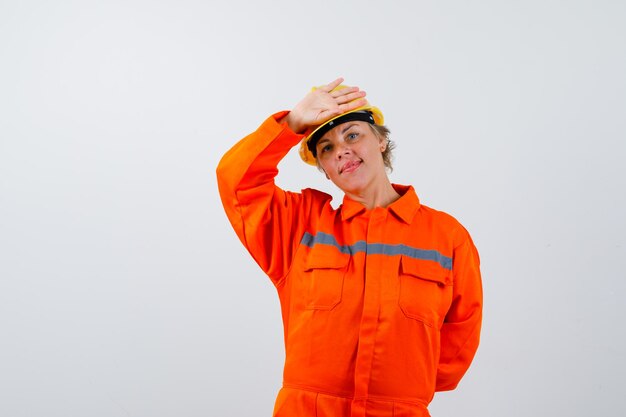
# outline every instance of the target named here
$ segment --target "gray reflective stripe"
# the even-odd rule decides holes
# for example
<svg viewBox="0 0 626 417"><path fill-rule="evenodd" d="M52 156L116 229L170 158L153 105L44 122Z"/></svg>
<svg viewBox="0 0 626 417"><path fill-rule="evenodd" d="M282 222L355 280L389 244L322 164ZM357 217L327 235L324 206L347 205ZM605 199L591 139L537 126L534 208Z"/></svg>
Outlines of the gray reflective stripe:
<svg viewBox="0 0 626 417"><path fill-rule="evenodd" d="M443 255L435 250L429 250L416 248L402 244L395 245L379 243L367 243L364 241L358 241L351 245L339 245L333 235L321 232L314 235L306 232L301 241L301 244L311 247L319 244L324 245L328 245L336 247L341 253L353 255L356 253L363 252L369 255L374 254L379 254L392 256L395 255L403 255L412 258L422 260L430 260L439 263L444 269L452 270L452 258Z"/></svg>

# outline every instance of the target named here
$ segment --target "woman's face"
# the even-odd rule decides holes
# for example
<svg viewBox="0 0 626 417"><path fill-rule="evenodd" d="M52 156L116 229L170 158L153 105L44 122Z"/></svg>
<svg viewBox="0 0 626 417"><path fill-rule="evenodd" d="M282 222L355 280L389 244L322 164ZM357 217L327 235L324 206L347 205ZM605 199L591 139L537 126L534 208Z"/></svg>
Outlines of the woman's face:
<svg viewBox="0 0 626 417"><path fill-rule="evenodd" d="M361 194L380 185L386 184L388 180L382 155L386 145L386 140L381 139L376 135L367 122L357 121L350 121L335 127L326 133L318 142L316 146L318 163L330 180L347 194Z"/></svg>

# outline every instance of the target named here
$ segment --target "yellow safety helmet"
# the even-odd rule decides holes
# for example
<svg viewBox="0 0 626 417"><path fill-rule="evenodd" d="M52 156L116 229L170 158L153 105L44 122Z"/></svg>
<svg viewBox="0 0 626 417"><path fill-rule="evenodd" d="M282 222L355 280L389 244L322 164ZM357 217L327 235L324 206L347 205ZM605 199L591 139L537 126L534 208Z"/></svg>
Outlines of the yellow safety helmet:
<svg viewBox="0 0 626 417"><path fill-rule="evenodd" d="M384 125L384 118L382 112L377 107L366 104L366 105L342 114L336 116L326 121L320 125L307 132L301 143L299 151L300 156L303 161L310 165L316 166L316 158L313 153L309 144L310 139L320 139L320 136L336 126L350 120L362 120L373 124L380 125ZM338 85L333 91L348 87L344 85ZM319 87L313 87L313 91Z"/></svg>

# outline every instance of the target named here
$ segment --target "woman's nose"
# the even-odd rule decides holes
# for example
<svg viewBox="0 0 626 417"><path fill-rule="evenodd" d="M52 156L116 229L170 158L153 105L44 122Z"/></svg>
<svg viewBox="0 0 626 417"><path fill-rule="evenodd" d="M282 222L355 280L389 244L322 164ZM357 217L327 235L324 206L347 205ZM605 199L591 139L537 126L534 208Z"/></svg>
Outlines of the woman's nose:
<svg viewBox="0 0 626 417"><path fill-rule="evenodd" d="M336 156L339 160L344 156L350 153L351 152L351 148L347 145L345 144L341 144L336 147Z"/></svg>

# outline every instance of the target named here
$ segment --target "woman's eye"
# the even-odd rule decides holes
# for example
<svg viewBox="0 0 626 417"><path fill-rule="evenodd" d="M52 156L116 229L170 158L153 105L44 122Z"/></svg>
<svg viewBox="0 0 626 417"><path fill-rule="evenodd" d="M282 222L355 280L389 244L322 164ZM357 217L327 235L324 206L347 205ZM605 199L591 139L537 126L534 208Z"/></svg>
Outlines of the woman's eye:
<svg viewBox="0 0 626 417"><path fill-rule="evenodd" d="M321 153L324 153L331 150L331 145L326 145L321 148Z"/></svg>
<svg viewBox="0 0 626 417"><path fill-rule="evenodd" d="M352 140L356 139L358 137L358 133L351 133L347 135L347 139Z"/></svg>

